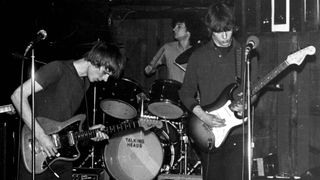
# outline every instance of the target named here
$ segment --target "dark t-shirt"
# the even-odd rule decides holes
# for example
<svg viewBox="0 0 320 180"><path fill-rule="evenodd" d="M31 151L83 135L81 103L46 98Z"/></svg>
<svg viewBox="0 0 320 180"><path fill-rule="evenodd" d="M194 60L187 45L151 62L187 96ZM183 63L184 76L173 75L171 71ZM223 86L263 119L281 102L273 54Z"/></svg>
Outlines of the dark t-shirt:
<svg viewBox="0 0 320 180"><path fill-rule="evenodd" d="M54 61L40 68L36 73L35 77L35 81L39 83L43 88L43 90L36 93L35 96L35 116L38 117L39 116L62 122L67 120L74 116L76 112L80 106L84 96L85 92L89 86L89 81L86 79L82 79L78 74L73 64L73 61Z"/></svg>

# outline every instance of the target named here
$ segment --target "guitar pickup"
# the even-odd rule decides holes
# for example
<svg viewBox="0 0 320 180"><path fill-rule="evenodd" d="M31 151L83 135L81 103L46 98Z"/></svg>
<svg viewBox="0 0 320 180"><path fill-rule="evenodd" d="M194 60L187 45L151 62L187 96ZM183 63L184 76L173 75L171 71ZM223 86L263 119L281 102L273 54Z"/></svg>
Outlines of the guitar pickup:
<svg viewBox="0 0 320 180"><path fill-rule="evenodd" d="M74 134L72 131L69 131L68 134L68 142L70 146L74 146L76 144Z"/></svg>
<svg viewBox="0 0 320 180"><path fill-rule="evenodd" d="M58 134L52 134L51 136L54 144L57 148L61 148L61 144L60 137Z"/></svg>

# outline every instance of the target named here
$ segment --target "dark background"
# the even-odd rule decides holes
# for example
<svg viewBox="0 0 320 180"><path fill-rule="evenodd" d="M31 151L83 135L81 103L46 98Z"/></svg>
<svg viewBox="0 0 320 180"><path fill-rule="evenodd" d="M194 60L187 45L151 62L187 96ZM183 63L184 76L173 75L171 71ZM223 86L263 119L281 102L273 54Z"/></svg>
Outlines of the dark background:
<svg viewBox="0 0 320 180"><path fill-rule="evenodd" d="M1 49L0 72L1 84L0 105L11 104L10 96L16 87L20 85L22 68L22 59L11 55L16 54L22 55L29 43L35 36L40 29L47 30L48 38L39 43L34 50L36 60L47 63L57 59L62 60L77 58L90 48L94 41L101 40L118 44L127 59L127 64L124 75L137 81L147 93L154 79L165 77L162 69L155 76L147 77L142 73L145 66L164 43L172 40L172 18L180 14L188 13L202 17L210 3L217 2L213 0L111 0L107 1L93 0L75 0L49 1L32 0L28 1L16 0L1 0L1 34ZM255 111L254 132L255 148L253 158L264 157L271 153L278 155L279 174L291 176L304 174L311 167L314 173L318 170L320 159L320 65L317 52L314 56L307 57L301 66L292 66L273 81L284 86L282 91L266 91L261 98ZM310 45L320 48L319 17L319 0L290 0L290 28L288 32L271 32L271 7L270 0L230 0L229 3L234 4L236 16L240 29L236 36L241 43L245 43L247 37L253 34L259 37L261 43L257 49L259 57L259 70L261 77L285 60L287 56L298 50ZM18 118L10 116L4 116L0 119L3 137L1 141L9 147L3 156L10 156L16 137L12 138L12 127L17 127ZM24 71L24 80L30 77L30 60L25 60ZM283 22L284 12L280 12L286 8L280 7L275 18ZM88 102L93 102L92 92L88 92ZM40 67L42 63L36 63L36 67ZM30 51L26 57L30 59ZM91 106L87 111L92 111ZM12 163L10 158L8 164ZM103 114L99 108L99 113ZM200 39L204 37L200 35Z"/></svg>

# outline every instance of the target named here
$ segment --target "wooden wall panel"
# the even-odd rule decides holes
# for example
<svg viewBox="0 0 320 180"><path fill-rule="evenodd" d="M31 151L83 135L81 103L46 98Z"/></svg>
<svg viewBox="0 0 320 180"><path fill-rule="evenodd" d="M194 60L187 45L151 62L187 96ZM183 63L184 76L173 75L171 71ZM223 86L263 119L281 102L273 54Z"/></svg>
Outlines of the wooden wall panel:
<svg viewBox="0 0 320 180"><path fill-rule="evenodd" d="M144 67L151 61L153 57L161 46L165 43L173 40L173 33L170 19L140 19L138 20L127 20L122 22L120 21L116 22L118 29L118 38L120 42L124 42L125 47L126 51L125 53L128 58L125 71L123 76L129 77L139 82L143 86L146 91L151 87L152 82L156 79L165 77L164 68L160 68L159 72L149 77L145 76L144 71Z"/></svg>
<svg viewBox="0 0 320 180"><path fill-rule="evenodd" d="M284 91L275 92L269 91L265 92L260 100L255 113L256 120L259 124L270 125L267 127L260 126L260 129L256 129L257 132L265 131L274 132L265 138L270 141L266 144L260 143L256 145L256 151L264 152L266 147L271 151L276 150L279 157L280 173L290 175L298 175L306 170L319 165L319 161L316 161L319 157L318 145L319 123L315 120L319 118L319 62L317 62L317 55L313 56L307 56L302 65L298 66L291 66L278 77L275 82L282 84L284 88ZM284 61L288 55L300 49L313 44L316 48L320 47L317 41L319 35L315 33L305 33L301 34L293 33L272 33L260 35L260 46L258 50L260 58L260 64L261 72L265 74L278 64ZM259 122L261 120L269 122ZM256 134L259 138L260 134ZM275 126L272 125L274 121Z"/></svg>
<svg viewBox="0 0 320 180"><path fill-rule="evenodd" d="M298 175L306 170L319 165L320 145L319 140L320 134L320 128L318 120L320 113L320 85L319 80L320 66L318 61L314 55L312 58L308 57L301 66L290 66L276 78L272 83L277 83L283 85L283 91L265 91L258 104L255 110L254 129L254 136L255 146L253 154L254 158L267 156L270 153L278 154L280 170L281 174ZM171 23L170 19L142 20L128 20L119 24L118 28L118 39L124 43L128 60L125 76L132 78L138 81L147 91L155 79L163 77L163 74L159 73L151 77L146 77L143 72L143 68L149 62L156 52L164 43L172 40L172 34ZM258 65L260 76L264 76L275 67L286 59L288 55L300 49L309 45L313 45L320 48L320 43L316 40L320 38L317 33L264 33L257 35L260 40L260 44L257 50L259 58ZM239 39L246 39L246 37L240 36Z"/></svg>
<svg viewBox="0 0 320 180"><path fill-rule="evenodd" d="M254 158L267 156L270 153L277 153L279 160L280 174L294 175L298 175L313 167L320 166L320 122L318 121L320 114L320 80L320 65L317 55L312 57L307 57L301 66L291 66L279 75L272 83L283 85L283 91L264 91L262 96L255 110L254 121L254 136L255 146L253 154ZM146 77L143 72L143 68L149 62L156 52L164 43L172 40L172 32L170 19L135 19L122 22L117 22L118 32L118 39L125 44L125 48L128 59L127 67L125 71L125 75L138 81L147 91L155 79L163 77L163 73L159 73L151 77ZM263 33L256 33L260 40L260 44L257 50L259 56L258 65L260 76L263 76L285 60L287 56L301 48L312 45L320 49L320 42L316 41L320 38L317 32L296 33L292 32L286 33L276 33L267 32ZM240 33L239 39L244 40L248 37Z"/></svg>

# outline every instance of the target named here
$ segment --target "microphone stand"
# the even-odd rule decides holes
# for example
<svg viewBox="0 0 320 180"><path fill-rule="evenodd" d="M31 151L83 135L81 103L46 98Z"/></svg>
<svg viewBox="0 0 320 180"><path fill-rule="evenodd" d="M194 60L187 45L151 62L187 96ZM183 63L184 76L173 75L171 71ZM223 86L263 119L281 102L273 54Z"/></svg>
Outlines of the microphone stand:
<svg viewBox="0 0 320 180"><path fill-rule="evenodd" d="M34 99L35 89L34 91L35 83L35 56L34 49L32 45L32 43L30 43L26 49L24 53L24 58L30 49L31 49L31 99L31 121L32 141L32 151L31 149L32 155L32 179L34 180L35 178L35 139L35 125L34 104Z"/></svg>
<svg viewBox="0 0 320 180"><path fill-rule="evenodd" d="M31 149L32 153L32 179L34 180L35 178L35 140L36 142L35 133L35 116L34 114L35 100L35 59L34 50L35 44L41 40L44 40L47 36L47 35L46 31L42 30L41 30L37 33L37 37L36 40L30 42L26 48L24 54L24 58L31 49L31 97L32 101L31 106L31 121L32 147ZM21 112L22 114L22 110L21 108Z"/></svg>
<svg viewBox="0 0 320 180"><path fill-rule="evenodd" d="M250 66L250 60L248 56L249 56L250 52L249 50L245 50L245 61L246 65L245 86L245 95L246 101L245 99L246 104L244 107L246 106L247 108L247 121L248 125L247 136L247 148L248 154L247 158L248 166L248 180L251 180L252 166L252 150L254 143L253 145L252 138L252 129L251 124L252 126L251 119L251 90L250 81L251 83L250 74L251 71Z"/></svg>

